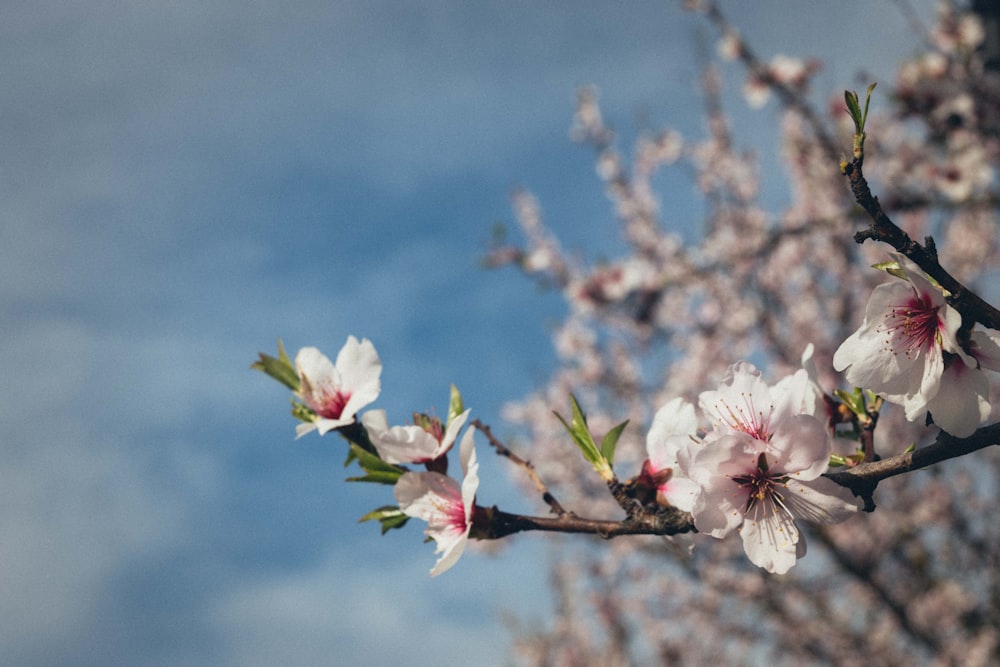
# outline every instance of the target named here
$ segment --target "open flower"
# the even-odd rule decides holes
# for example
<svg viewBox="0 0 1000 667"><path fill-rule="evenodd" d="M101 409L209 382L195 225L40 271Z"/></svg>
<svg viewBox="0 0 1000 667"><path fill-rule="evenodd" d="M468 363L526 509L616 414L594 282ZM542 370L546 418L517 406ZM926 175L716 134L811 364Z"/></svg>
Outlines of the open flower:
<svg viewBox="0 0 1000 667"><path fill-rule="evenodd" d="M907 419L914 422L930 411L936 423L947 432L960 437L971 434L989 414L982 416L979 404L987 380L981 376L977 359L961 348L956 336L962 317L946 302L941 289L930 282L913 263L904 257L895 255L906 281L887 283L876 287L869 300L862 325L837 350L833 359L835 369L846 372L847 381L855 386L867 388L904 407Z"/></svg>
<svg viewBox="0 0 1000 667"><path fill-rule="evenodd" d="M697 485L683 475L678 467L677 454L680 450L696 444L694 440L698 426L694 406L680 398L675 398L660 408L655 415L647 439L647 461L643 464L642 474L656 490L656 500L662 504L670 504L684 511L691 511L698 489Z"/></svg>
<svg viewBox="0 0 1000 667"><path fill-rule="evenodd" d="M355 414L362 408L375 400L380 392L380 377L382 365L374 346L367 338L360 342L351 335L338 354L335 365L315 347L302 348L295 357L295 365L300 380L299 397L316 414L312 422L299 424L296 428L297 438L316 429L322 435L333 429L353 423Z"/></svg>
<svg viewBox="0 0 1000 667"><path fill-rule="evenodd" d="M801 415L789 418L767 443L743 433L725 435L701 447L681 454L679 462L682 468L702 489L691 512L699 531L721 539L738 528L742 539L745 553L752 562L770 572L780 574L787 572L806 551L805 541L794 520L801 519L817 523L835 523L847 518L858 509L850 491L821 476L827 469L830 452L830 444L819 422L811 416Z"/></svg>
<svg viewBox="0 0 1000 667"><path fill-rule="evenodd" d="M431 432L420 426L404 426L388 427L385 410L371 410L362 415L362 421L374 446L383 460L392 464L427 463L446 455L453 445L460 430L467 420L470 410L465 411L454 418L444 431Z"/></svg>
<svg viewBox="0 0 1000 667"><path fill-rule="evenodd" d="M957 356L946 357L941 380L942 389L926 403L926 409L933 417L936 424L945 431L957 437L965 437L989 419L992 411L989 399L989 380L981 369L1000 370L1000 334L975 331L971 336L969 352L976 365L970 366Z"/></svg>
<svg viewBox="0 0 1000 667"><path fill-rule="evenodd" d="M475 494L479 484L478 465L475 452L474 431L470 429L465 434L460 444L460 459L463 471L463 480L461 484L448 476L435 472L409 472L401 475L394 488L394 493L400 508L406 515L425 520L428 524L425 534L437 542L436 552L442 554L430 572L431 576L437 576L455 564L463 552L468 540L472 524Z"/></svg>
<svg viewBox="0 0 1000 667"><path fill-rule="evenodd" d="M758 440L768 441L779 424L788 417L801 414L812 414L815 410L814 388L805 369L801 369L772 387L763 380L759 371L754 365L747 362L739 362L730 366L717 390L701 392L698 401L702 410L713 422L713 433L716 438L722 434L745 433Z"/></svg>
<svg viewBox="0 0 1000 667"><path fill-rule="evenodd" d="M822 477L829 465L832 444L826 426L808 412L815 412L815 389L805 369L770 388L752 364L741 362L730 367L717 390L703 392L699 398L703 411L714 420L714 429L705 435L702 446L677 450L677 463L683 474L699 487L691 512L697 529L719 539L738 529L747 555L754 564L774 573L786 573L805 552L805 542L796 525L796 518L821 523L840 522L858 509L850 491Z"/></svg>

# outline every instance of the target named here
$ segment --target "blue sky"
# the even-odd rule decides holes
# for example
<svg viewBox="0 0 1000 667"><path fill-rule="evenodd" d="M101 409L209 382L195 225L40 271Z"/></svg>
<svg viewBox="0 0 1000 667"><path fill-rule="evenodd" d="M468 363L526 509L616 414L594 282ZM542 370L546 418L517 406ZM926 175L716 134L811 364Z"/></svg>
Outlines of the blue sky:
<svg viewBox="0 0 1000 667"><path fill-rule="evenodd" d="M542 539L517 538L496 557L469 552L455 568L433 581L426 575L435 558L416 525L385 538L356 518L390 499L388 489L344 485L342 441L314 436L295 441L284 388L247 368L280 334L291 351L315 344L333 356L349 334L372 338L385 365L381 406L399 424L414 410L446 411L449 382L458 384L475 414L504 432L498 409L539 385L553 362L545 325L561 314L560 303L510 272L488 272L476 266L496 221L510 221L509 194L517 185L533 189L566 245L591 256L618 252L617 234L587 151L566 138L578 86L598 85L606 116L627 140L640 127L670 124L691 137L702 134L693 45L713 30L669 2L492 2L35 2L7 2L0 12L0 123L4 147L0 239L0 302L4 324L0 493L0 662L23 665L148 665L503 664L507 635L499 621L500 609L540 621L550 613ZM839 55L818 77L818 91L862 86L852 76L862 65L886 81L892 63L915 48L911 32L891 2L801 2L723 3L761 54ZM513 495L506 473L481 442L482 502L538 513L545 509ZM748 112L735 91L739 70L730 65L728 103L764 155L773 148L774 107ZM672 220L697 225L699 207L689 188L664 194ZM782 183L773 180L764 191L780 201Z"/></svg>

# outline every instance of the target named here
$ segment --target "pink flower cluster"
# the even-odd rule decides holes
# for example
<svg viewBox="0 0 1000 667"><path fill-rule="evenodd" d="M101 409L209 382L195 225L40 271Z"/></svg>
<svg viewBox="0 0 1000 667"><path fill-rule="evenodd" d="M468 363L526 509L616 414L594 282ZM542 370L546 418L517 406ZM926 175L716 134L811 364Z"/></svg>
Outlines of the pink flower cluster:
<svg viewBox="0 0 1000 667"><path fill-rule="evenodd" d="M470 415L468 409L454 416L444 429L435 419L424 425L389 427L385 410L372 410L364 414L361 420L374 447L383 461L394 464L424 464L429 468L426 472L404 472L395 484L394 492L400 510L408 516L421 519L429 523L425 533L437 543L436 553L442 554L430 573L434 577L453 566L464 550L471 530L475 496L479 482L473 429L467 429L458 448L463 477L461 483L439 471L447 469L446 457ZM381 362L371 342L366 339L360 342L351 335L333 363L315 347L303 348L296 356L296 368L301 384L298 396L314 413L311 420L299 425L296 430L299 436L316 429L322 435L331 430L353 424L358 411L375 400L380 392Z"/></svg>
<svg viewBox="0 0 1000 667"><path fill-rule="evenodd" d="M650 470L661 472L658 497L691 514L698 530L718 539L739 531L747 557L755 564L772 573L785 574L806 551L805 541L796 524L797 518L816 523L834 523L848 518L859 508L850 491L821 476L827 471L832 450L831 433L817 417L816 385L803 368L772 387L766 384L753 364L741 362L730 367L718 390L702 392L698 400L702 412L711 422L711 428L700 437L694 406L678 398L669 402L656 413L647 441Z"/></svg>

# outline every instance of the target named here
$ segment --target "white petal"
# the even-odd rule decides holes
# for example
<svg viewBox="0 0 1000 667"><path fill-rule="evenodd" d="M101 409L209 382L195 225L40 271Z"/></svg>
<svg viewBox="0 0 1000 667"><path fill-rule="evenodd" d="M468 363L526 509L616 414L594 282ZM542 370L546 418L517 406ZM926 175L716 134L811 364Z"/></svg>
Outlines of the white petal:
<svg viewBox="0 0 1000 667"><path fill-rule="evenodd" d="M301 381L300 394L308 402L311 397L318 394L323 387L340 387L340 376L332 361L315 347L304 347L296 354L295 363L296 369Z"/></svg>
<svg viewBox="0 0 1000 667"><path fill-rule="evenodd" d="M379 409L367 411L362 417L362 423L368 432L370 437L375 433L381 433L389 429L387 418L387 414L385 410Z"/></svg>
<svg viewBox="0 0 1000 667"><path fill-rule="evenodd" d="M805 480L814 479L825 472L828 468L832 445L826 427L814 417L802 414L787 418L779 423L767 450L768 458L771 469L778 473L793 475L796 479Z"/></svg>
<svg viewBox="0 0 1000 667"><path fill-rule="evenodd" d="M463 481L461 485L461 495L465 508L467 523L471 518L475 496L479 484L478 469L478 463L475 450L474 429L470 428L466 432L460 444L460 459L463 471Z"/></svg>
<svg viewBox="0 0 1000 667"><path fill-rule="evenodd" d="M664 485L660 487L660 491L668 502L682 511L691 512L700 493L700 488L695 482L682 476L678 476L678 471L675 470L674 476Z"/></svg>
<svg viewBox="0 0 1000 667"><path fill-rule="evenodd" d="M965 437L971 434L990 418L991 410L989 399L989 381L985 374L977 369L970 368L955 358L941 378L941 388L937 395L926 404L935 422L942 430L956 437Z"/></svg>
<svg viewBox="0 0 1000 667"><path fill-rule="evenodd" d="M797 544L799 540L799 532L792 518L784 511L778 510L765 513L756 520L746 520L740 530L745 553L754 564L772 573L785 574L797 561Z"/></svg>
<svg viewBox="0 0 1000 667"><path fill-rule="evenodd" d="M453 540L443 541L439 540L436 552L445 551L439 559L430 571L431 577L436 577L452 567L460 558L468 541L468 533L457 536Z"/></svg>
<svg viewBox="0 0 1000 667"><path fill-rule="evenodd" d="M459 432L466 422L471 411L470 409L466 409L463 413L457 415L447 427L445 432L442 437L441 443L441 455L450 450Z"/></svg>
<svg viewBox="0 0 1000 667"><path fill-rule="evenodd" d="M647 452L652 444L662 441L671 435L692 435L696 433L698 426L694 405L679 397L673 399L661 407L654 416L647 438Z"/></svg>
<svg viewBox="0 0 1000 667"><path fill-rule="evenodd" d="M992 331L974 331L971 336L973 354L982 367L994 371L1000 371L1000 332Z"/></svg>
<svg viewBox="0 0 1000 667"><path fill-rule="evenodd" d="M795 517L817 524L830 524L845 520L858 511L858 501L850 490L826 478L819 478L807 482L789 481L783 494L783 502Z"/></svg>
<svg viewBox="0 0 1000 667"><path fill-rule="evenodd" d="M341 376L342 388L349 393L350 397L343 410L342 418L353 417L360 409L376 400L381 390L380 379L382 364L373 344L367 339L360 342L351 335L338 354L336 367Z"/></svg>
<svg viewBox="0 0 1000 667"><path fill-rule="evenodd" d="M460 501L461 491L458 482L445 475L434 472L409 472L403 474L394 486L394 494L401 510L409 516L422 519L430 524L435 522L445 507L452 505Z"/></svg>

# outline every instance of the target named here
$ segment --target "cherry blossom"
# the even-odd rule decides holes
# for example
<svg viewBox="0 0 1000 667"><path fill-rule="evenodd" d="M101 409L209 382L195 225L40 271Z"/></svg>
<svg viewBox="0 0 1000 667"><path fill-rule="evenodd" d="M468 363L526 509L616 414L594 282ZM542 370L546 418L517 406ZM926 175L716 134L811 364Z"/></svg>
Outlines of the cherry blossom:
<svg viewBox="0 0 1000 667"><path fill-rule="evenodd" d="M433 423L438 427L434 433L418 425L389 427L385 410L371 410L362 415L362 422L368 432L369 438L383 460L393 464L427 463L444 456L452 447L460 430L467 420L470 411L467 410L455 417L443 432L440 429L440 422L435 419Z"/></svg>
<svg viewBox="0 0 1000 667"><path fill-rule="evenodd" d="M429 524L424 533L437 542L435 553L443 554L430 571L431 576L437 576L453 566L464 551L472 525L475 495L479 484L478 465L475 452L474 431L470 429L465 434L460 444L460 459L463 471L462 483L438 472L409 472L401 475L394 488L394 494L401 510L409 516L421 519Z"/></svg>
<svg viewBox="0 0 1000 667"><path fill-rule="evenodd" d="M697 529L719 539L738 528L746 554L753 563L773 573L786 573L805 552L805 543L794 522L797 518L825 524L844 520L858 508L847 489L820 477L828 468L832 445L827 428L815 417L802 411L816 411L814 383L803 368L774 387L768 386L752 363L740 362L731 366L717 390L703 392L698 399L704 412L714 420L714 428L705 437L701 446L678 449L676 456L681 471L699 487L691 511Z"/></svg>
<svg viewBox="0 0 1000 667"><path fill-rule="evenodd" d="M699 487L681 474L677 462L677 452L694 444L698 425L694 406L680 398L675 398L660 408L655 415L647 439L647 450L648 458L643 467L642 474L651 480L657 491L657 500L663 504L671 504L684 511L691 511Z"/></svg>
<svg viewBox="0 0 1000 667"><path fill-rule="evenodd" d="M714 421L714 437L724 434L745 433L756 439L766 442L770 440L777 426L788 417L805 413L812 416L815 403L813 388L806 370L802 369L772 388L761 377L760 371L748 362L739 362L729 367L718 390L702 392L699 397L700 409Z"/></svg>
<svg viewBox="0 0 1000 667"><path fill-rule="evenodd" d="M956 336L962 317L947 303L941 290L927 279L911 261L894 254L905 280L880 285L872 292L861 327L838 348L832 360L837 371L846 371L846 379L853 385L869 389L904 407L907 420L918 421L929 411L937 424L952 435L963 437L972 433L988 416L988 381L979 370L976 358L961 348ZM979 338L986 346L992 339L987 336Z"/></svg>
<svg viewBox="0 0 1000 667"><path fill-rule="evenodd" d="M296 428L297 438L317 429L321 436L331 430L353 423L355 414L378 397L381 388L380 379L382 364L372 343L367 338L359 342L354 336L350 336L338 354L335 364L315 347L303 347L296 356L295 365L301 384L298 393L304 403L316 414L312 422L299 424Z"/></svg>
<svg viewBox="0 0 1000 667"><path fill-rule="evenodd" d="M770 572L780 574L787 572L806 551L806 543L794 521L799 518L816 523L834 523L844 520L858 509L848 490L820 476L827 470L831 443L816 418L806 415L788 417L768 443L744 433L728 434L707 442L704 447L684 450L678 456L681 469L699 485L700 491L691 513L699 531L717 538L725 537L735 529L740 531L745 553L752 562Z"/></svg>

